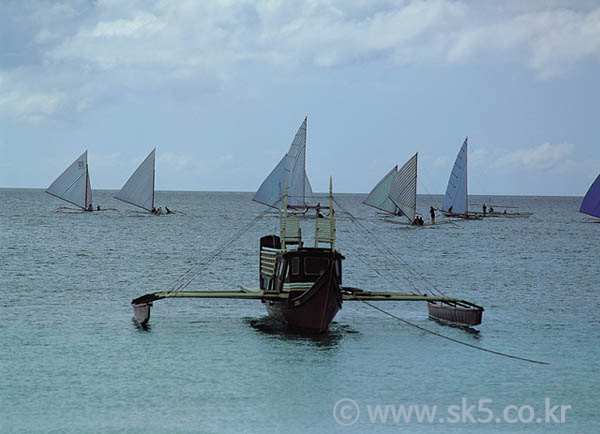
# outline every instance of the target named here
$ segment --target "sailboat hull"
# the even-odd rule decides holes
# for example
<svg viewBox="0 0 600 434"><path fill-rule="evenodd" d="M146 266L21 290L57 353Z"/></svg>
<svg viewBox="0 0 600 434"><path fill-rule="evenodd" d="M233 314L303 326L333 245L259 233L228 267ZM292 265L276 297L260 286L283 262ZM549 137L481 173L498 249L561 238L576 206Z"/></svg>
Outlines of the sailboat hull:
<svg viewBox="0 0 600 434"><path fill-rule="evenodd" d="M337 313L342 307L342 298L339 286L333 272L329 271L321 276L312 287L300 295L295 297L291 294L288 300L277 301L267 300L265 302L267 311L270 317L291 328L303 330L315 333L322 333L328 330L329 325Z"/></svg>
<svg viewBox="0 0 600 434"><path fill-rule="evenodd" d="M463 307L453 305L437 303L428 303L428 309L429 317L439 320L455 324L470 326L479 325L482 321L482 317L483 309L478 307L475 308Z"/></svg>

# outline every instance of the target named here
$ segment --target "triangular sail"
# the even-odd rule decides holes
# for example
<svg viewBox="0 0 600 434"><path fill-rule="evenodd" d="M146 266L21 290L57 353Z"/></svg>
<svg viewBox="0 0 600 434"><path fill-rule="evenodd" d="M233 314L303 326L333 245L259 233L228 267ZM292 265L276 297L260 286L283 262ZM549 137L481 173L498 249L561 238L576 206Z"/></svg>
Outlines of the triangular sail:
<svg viewBox="0 0 600 434"><path fill-rule="evenodd" d="M115 197L120 200L150 211L154 208L154 191L155 169L155 149L153 149L143 162L138 167Z"/></svg>
<svg viewBox="0 0 600 434"><path fill-rule="evenodd" d="M384 211L395 214L397 210L397 207L389 197L391 185L398 174L397 165L384 176L372 190L363 202L365 204Z"/></svg>
<svg viewBox="0 0 600 434"><path fill-rule="evenodd" d="M305 118L296 135L287 153L263 182L253 198L253 200L267 205L272 207L283 208L284 183L287 178L288 190L288 206L293 207L304 207L306 204L306 197L312 195L312 189L308 180L305 167L306 153L306 141L307 119Z"/></svg>
<svg viewBox="0 0 600 434"><path fill-rule="evenodd" d="M391 183L389 197L405 216L412 222L414 221L416 212L417 173L417 164L418 152L398 170L398 173Z"/></svg>
<svg viewBox="0 0 600 434"><path fill-rule="evenodd" d="M454 214L466 214L468 211L467 186L467 146L468 138L466 138L457 156L451 173L449 179L443 205L443 211L450 212Z"/></svg>
<svg viewBox="0 0 600 434"><path fill-rule="evenodd" d="M600 174L594 182L590 187L585 196L582 202L580 207L579 212L585 213L596 217L600 217Z"/></svg>
<svg viewBox="0 0 600 434"><path fill-rule="evenodd" d="M46 193L53 195L63 200L85 209L92 203L92 196L87 164L87 150L82 154L47 188Z"/></svg>

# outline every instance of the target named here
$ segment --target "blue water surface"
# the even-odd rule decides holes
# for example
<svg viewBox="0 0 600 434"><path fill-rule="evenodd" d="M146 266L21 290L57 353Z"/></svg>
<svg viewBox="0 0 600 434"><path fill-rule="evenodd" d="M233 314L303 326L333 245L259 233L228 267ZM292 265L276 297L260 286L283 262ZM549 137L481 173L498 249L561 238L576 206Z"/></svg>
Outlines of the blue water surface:
<svg viewBox="0 0 600 434"><path fill-rule="evenodd" d="M470 197L470 207L479 209L484 201L493 208L534 212L530 218L459 221L419 229L383 221L375 210L361 204L364 195L337 194L337 247L344 255L344 284L371 290L433 291L432 287L486 307L483 324L474 332L445 326L428 319L424 303L380 302L376 305L418 326L473 345L549 363L541 365L490 354L434 336L385 315L360 302L346 302L326 335L304 336L275 329L260 301L166 299L155 303L148 331L133 323L130 300L148 292L167 289L190 268L203 263L187 289L236 289L241 285L258 285L258 237L279 231L275 214L256 219L266 208L251 201L251 193L157 192L156 203L186 214L155 217L113 199L114 191L94 191L94 203L120 210L89 213L55 211L64 204L40 190L0 189L0 336L0 433L194 433L451 432L464 433L487 432L588 433L600 431L596 406L600 403L598 268L600 264L600 222L577 212L581 198L557 197ZM437 406L434 421L394 421L393 414L401 406ZM441 206L442 196L418 196L418 206L428 222L428 206ZM313 221L302 222L307 243L312 239ZM545 405L570 406L560 418L560 407L547 417ZM373 413L377 405L389 408L386 422ZM460 407L459 422L447 409Z"/></svg>

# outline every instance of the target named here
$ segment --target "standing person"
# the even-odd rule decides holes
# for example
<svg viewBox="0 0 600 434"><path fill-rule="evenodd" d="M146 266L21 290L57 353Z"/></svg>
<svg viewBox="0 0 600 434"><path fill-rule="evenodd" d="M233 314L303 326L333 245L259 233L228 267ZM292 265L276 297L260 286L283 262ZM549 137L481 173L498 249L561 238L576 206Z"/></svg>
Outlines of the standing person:
<svg viewBox="0 0 600 434"><path fill-rule="evenodd" d="M484 218L486 215L486 207L485 202L482 207L483 213Z"/></svg>
<svg viewBox="0 0 600 434"><path fill-rule="evenodd" d="M435 210L431 205L430 209L431 223L434 224L435 224Z"/></svg>

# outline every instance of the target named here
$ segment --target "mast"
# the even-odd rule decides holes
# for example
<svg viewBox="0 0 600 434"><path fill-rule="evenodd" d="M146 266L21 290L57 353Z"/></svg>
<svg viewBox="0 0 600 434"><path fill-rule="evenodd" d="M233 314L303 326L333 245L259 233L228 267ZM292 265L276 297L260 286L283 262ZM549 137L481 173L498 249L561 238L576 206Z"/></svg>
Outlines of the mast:
<svg viewBox="0 0 600 434"><path fill-rule="evenodd" d="M468 167L467 163L468 155L468 135L465 140L465 201L466 205L465 210L465 215L468 216Z"/></svg>
<svg viewBox="0 0 600 434"><path fill-rule="evenodd" d="M86 210L88 207L88 191L87 187L89 184L89 171L87 161L86 162L86 183L85 196L85 200Z"/></svg>
<svg viewBox="0 0 600 434"><path fill-rule="evenodd" d="M152 209L156 208L155 207L155 184L155 159L153 159L153 166L152 185ZM155 148L154 149L155 151Z"/></svg>
<svg viewBox="0 0 600 434"><path fill-rule="evenodd" d="M305 130L303 144L304 155L302 171L303 175L302 186L302 202L306 207L306 181L307 177L306 170L306 160L307 152L306 148L307 138L307 116L305 116L304 122Z"/></svg>

